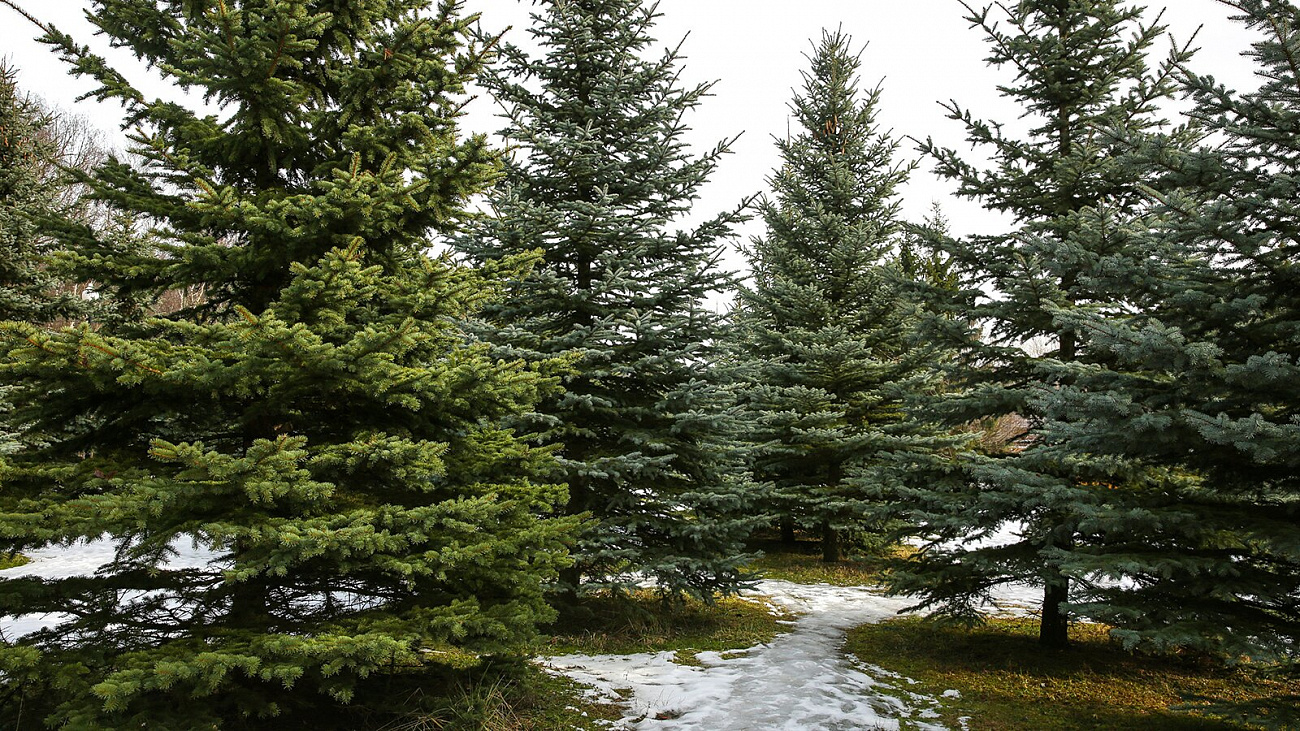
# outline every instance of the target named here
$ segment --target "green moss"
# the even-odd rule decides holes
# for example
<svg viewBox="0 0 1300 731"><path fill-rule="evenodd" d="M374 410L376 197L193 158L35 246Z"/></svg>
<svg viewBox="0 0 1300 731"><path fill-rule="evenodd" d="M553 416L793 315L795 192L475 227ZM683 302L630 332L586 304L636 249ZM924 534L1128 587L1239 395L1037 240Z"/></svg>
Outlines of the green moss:
<svg viewBox="0 0 1300 731"><path fill-rule="evenodd" d="M10 569L28 564L32 559L20 553L13 553L11 554L0 554L0 570Z"/></svg>
<svg viewBox="0 0 1300 731"><path fill-rule="evenodd" d="M792 616L776 613L772 606L759 598L723 598L711 603L690 599L666 602L648 590L624 597L590 597L575 611L571 611L551 628L551 632L538 649L539 654L629 654L645 652L677 651L680 658L694 658L689 652L739 650L770 641L789 627L780 622L792 620Z"/></svg>
<svg viewBox="0 0 1300 731"><path fill-rule="evenodd" d="M1141 655L1124 651L1109 640L1105 626L1076 624L1072 633L1073 648L1065 651L1048 651L1037 646L1037 621L1029 619L997 618L974 630L939 625L916 618L902 618L858 628L850 632L846 649L862 661L919 681L908 689L938 697L947 690L959 691L960 699L942 699L943 723L956 726L958 718L969 716L971 731L1037 731L1141 728L1145 731L1246 728L1242 726L1171 709L1195 700L1242 701L1296 692L1284 682L1267 680L1246 669L1225 668L1204 658Z"/></svg>

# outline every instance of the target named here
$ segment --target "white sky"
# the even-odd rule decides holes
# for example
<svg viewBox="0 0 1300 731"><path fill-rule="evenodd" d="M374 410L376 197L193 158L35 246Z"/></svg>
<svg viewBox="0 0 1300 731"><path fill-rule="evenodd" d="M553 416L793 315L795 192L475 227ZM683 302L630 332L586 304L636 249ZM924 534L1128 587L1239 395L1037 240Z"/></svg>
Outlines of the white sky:
<svg viewBox="0 0 1300 731"><path fill-rule="evenodd" d="M697 210L701 219L765 188L765 178L778 161L771 137L787 133L787 104L807 62L803 55L824 28L840 27L866 48L863 58L863 86L884 82L880 121L898 135L931 136L946 146L966 149L960 124L947 119L937 102L952 99L987 119L1011 122L1018 113L995 90L1012 77L983 63L989 52L980 31L969 28L958 0L661 0L657 36L663 46L674 45L686 35L684 83L715 81L714 94L688 122L693 129L691 141L703 149L725 138L744 133L706 190ZM33 40L35 29L7 8L0 6L0 54L21 70L20 83L55 104L82 113L120 146L117 106L72 101L91 88L87 82L69 77L53 54ZM1227 20L1232 10L1213 0L1169 0L1165 18L1175 38L1186 39L1199 27L1197 69L1212 73L1235 89L1253 85L1250 63L1239 57L1252 39L1242 26ZM919 220L939 200L958 234L1000 230L1005 225L973 203L953 199L948 185L935 179L924 162L904 193L904 215ZM89 0L17 0L24 8L104 53L102 40L91 36L91 27L81 16ZM534 5L526 0L467 0L468 10L482 12L486 28L515 27L511 39L528 46L524 32ZM147 81L148 74L121 51L108 54L147 94L174 96L163 83ZM490 102L483 100L473 106L466 126L489 133L497 128ZM746 236L762 229L753 221L745 230ZM913 144L907 143L902 152L914 157ZM1160 8L1160 0L1152 0L1149 14Z"/></svg>

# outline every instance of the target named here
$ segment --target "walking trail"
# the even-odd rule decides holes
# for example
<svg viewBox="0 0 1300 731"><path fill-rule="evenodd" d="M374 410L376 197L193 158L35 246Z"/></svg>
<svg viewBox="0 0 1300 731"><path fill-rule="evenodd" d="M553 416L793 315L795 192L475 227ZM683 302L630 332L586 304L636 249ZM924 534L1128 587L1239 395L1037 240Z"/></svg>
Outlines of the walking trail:
<svg viewBox="0 0 1300 731"><path fill-rule="evenodd" d="M841 651L847 629L891 617L907 604L904 600L886 598L866 587L841 587L769 581L760 583L758 590L777 606L800 615L790 631L735 658L733 653L699 652L702 668L674 664L672 652L633 655L564 656L547 659L550 668L594 688L597 696L624 700L630 711L614 728L716 731L796 731L864 729L943 729L933 721L937 699L908 691L909 681L885 670L853 662Z"/></svg>

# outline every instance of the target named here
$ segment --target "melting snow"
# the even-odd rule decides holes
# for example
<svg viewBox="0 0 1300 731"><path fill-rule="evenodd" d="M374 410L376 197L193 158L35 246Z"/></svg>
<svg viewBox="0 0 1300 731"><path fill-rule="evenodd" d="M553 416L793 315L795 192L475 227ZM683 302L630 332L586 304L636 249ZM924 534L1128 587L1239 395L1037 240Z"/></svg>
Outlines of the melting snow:
<svg viewBox="0 0 1300 731"><path fill-rule="evenodd" d="M80 542L67 546L51 546L23 551L32 560L24 565L1 571L0 576L11 578L27 576L50 579L92 575L100 568L114 559L117 547L117 541L104 538L91 541ZM0 639L11 640L47 627L57 625L69 619L69 615L56 613L0 617ZM167 565L171 568L202 568L217 560L219 555L206 548L195 546L189 538L178 538L171 544L176 553Z"/></svg>
<svg viewBox="0 0 1300 731"><path fill-rule="evenodd" d="M757 590L781 608L801 614L791 631L733 658L734 653L700 652L696 658L704 667L689 667L672 663L673 652L616 656L563 656L546 659L549 668L595 688L597 693L629 703L629 712L616 727L642 729L694 729L702 731L736 731L762 729L793 731L868 729L943 729L926 718L935 718L936 699L907 691L909 680L887 671L853 662L841 651L848 628L889 618L909 603L905 599L886 598L870 588L809 585L770 581L760 583Z"/></svg>
<svg viewBox="0 0 1300 731"><path fill-rule="evenodd" d="M700 668L673 663L673 652L614 656L562 656L545 659L548 668L592 687L593 693L625 702L630 710L615 728L711 731L837 731L853 729L913 729L928 731L945 728L934 721L940 700L907 690L913 681L881 668L857 663L842 652L847 629L890 618L909 603L906 599L884 597L871 587L841 587L765 581L756 590L779 608L799 616L788 633L742 653L699 652ZM30 564L1 572L5 577L32 576L51 578L91 574L114 558L116 542L101 540L29 551ZM0 618L0 637L13 638L63 621L62 614ZM176 542L172 567L202 567L218 561L218 555L183 538ZM1024 610L1037 607L1040 589L1013 585L999 593L999 607Z"/></svg>

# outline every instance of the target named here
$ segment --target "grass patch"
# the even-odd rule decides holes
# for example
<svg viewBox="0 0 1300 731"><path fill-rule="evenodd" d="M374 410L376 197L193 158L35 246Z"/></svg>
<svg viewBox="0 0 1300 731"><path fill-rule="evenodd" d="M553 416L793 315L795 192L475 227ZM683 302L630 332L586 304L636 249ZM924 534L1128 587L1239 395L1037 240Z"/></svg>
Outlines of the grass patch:
<svg viewBox="0 0 1300 731"><path fill-rule="evenodd" d="M802 584L812 584L823 583L838 586L850 586L869 585L879 583L885 560L899 554L901 547L884 549L884 555L876 554L851 555L844 560L833 563L824 563L821 559L820 546L814 541L800 541L792 546L775 541L763 541L752 546L764 553L745 568L763 578Z"/></svg>
<svg viewBox="0 0 1300 731"><path fill-rule="evenodd" d="M231 728L275 730L289 728L309 728L328 731L553 731L557 729L594 731L605 728L625 714L617 704L585 698L581 684L552 674L527 661L507 660L498 662L490 661L482 667L460 674L452 681L435 672L402 674L387 678L374 678L361 684L352 704L326 706L319 702L280 717L240 724Z"/></svg>
<svg viewBox="0 0 1300 731"><path fill-rule="evenodd" d="M510 692L501 694L498 708L512 716L511 725L500 726L501 731L552 731L556 729L590 729L605 728L607 722L617 721L624 716L623 707L613 703L596 701L583 697L582 687L574 681L539 670L527 672L524 677L516 681ZM484 731L498 727L485 726Z"/></svg>
<svg viewBox="0 0 1300 731"><path fill-rule="evenodd" d="M942 722L955 727L959 717L969 716L971 731L1061 731L1141 728L1145 731L1246 728L1239 725L1170 708L1196 701L1239 702L1296 693L1296 684L1262 678L1246 669L1225 668L1202 658L1145 655L1126 652L1110 640L1104 626L1080 624L1072 629L1073 648L1065 651L1045 651L1037 645L1038 621L1024 618L992 618L986 626L970 630L936 625L910 616L851 630L846 649L861 660L919 681L907 689L937 697L951 688L961 694L959 699L942 698Z"/></svg>
<svg viewBox="0 0 1300 731"><path fill-rule="evenodd" d="M14 553L6 554L0 553L0 570L14 568L25 565L31 562L30 558L20 553Z"/></svg>
<svg viewBox="0 0 1300 731"><path fill-rule="evenodd" d="M780 622L794 617L774 613L772 607L761 599L721 598L710 604L692 599L665 602L649 589L621 597L602 596L587 598L576 611L570 611L554 625L538 650L540 654L552 655L575 654L628 654L673 650L688 663L701 651L741 650L769 641L789 628Z"/></svg>

